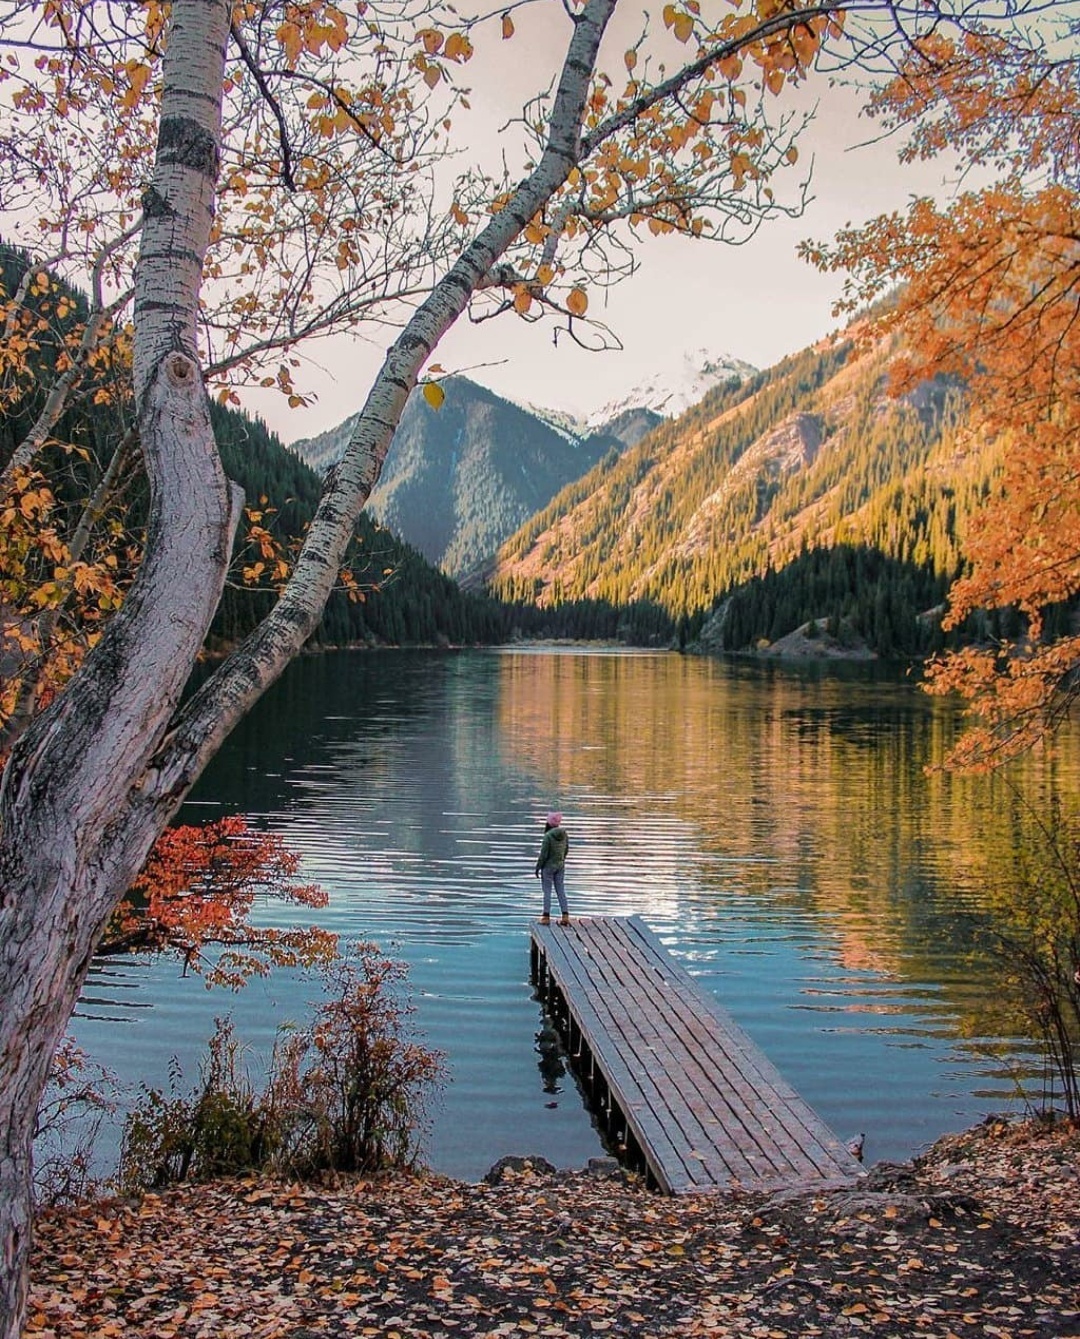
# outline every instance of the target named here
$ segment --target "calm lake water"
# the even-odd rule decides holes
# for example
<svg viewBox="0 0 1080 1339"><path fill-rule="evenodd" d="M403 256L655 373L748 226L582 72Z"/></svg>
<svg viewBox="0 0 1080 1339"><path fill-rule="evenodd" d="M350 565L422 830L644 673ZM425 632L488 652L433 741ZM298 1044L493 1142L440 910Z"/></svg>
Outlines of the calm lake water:
<svg viewBox="0 0 1080 1339"><path fill-rule="evenodd" d="M602 1149L571 1078L546 1087L535 1044L540 1018L528 980L528 922L540 909L533 865L546 810L561 807L572 839L567 886L574 915L639 913L844 1139L865 1131L867 1160L906 1158L944 1132L1016 1103L1021 1051L983 1032L984 1005L994 989L976 931L984 917L978 870L992 856L987 836L1002 831L1003 785L925 774L957 735L956 711L921 694L908 678L871 668L824 671L620 651L517 649L458 653L335 653L298 661L229 741L181 813L186 822L237 811L284 838L303 855L303 877L326 887L331 905L317 919L346 937L372 939L409 965L418 1034L445 1053L452 1078L436 1104L425 1159L438 1170L473 1180L506 1153L538 1153L563 1166L579 1166ZM194 1084L196 1057L218 1016L230 1012L257 1065L282 1021L304 1019L317 992L313 984L283 971L231 995L182 978L174 960L103 964L88 983L74 1028L80 1042L127 1080L164 1084L174 1055ZM1027 764L1026 787L1075 789L1075 771L1061 764ZM288 924L297 916L276 904L265 915Z"/></svg>

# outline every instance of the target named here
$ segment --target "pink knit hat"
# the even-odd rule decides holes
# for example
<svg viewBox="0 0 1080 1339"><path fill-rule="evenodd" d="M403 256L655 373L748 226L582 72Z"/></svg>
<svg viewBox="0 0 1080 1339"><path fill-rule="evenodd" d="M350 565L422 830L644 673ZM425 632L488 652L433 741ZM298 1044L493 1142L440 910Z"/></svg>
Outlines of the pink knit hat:
<svg viewBox="0 0 1080 1339"><path fill-rule="evenodd" d="M548 814L547 819L548 824L552 827L557 827L562 825L562 813L557 811L553 811Z"/></svg>

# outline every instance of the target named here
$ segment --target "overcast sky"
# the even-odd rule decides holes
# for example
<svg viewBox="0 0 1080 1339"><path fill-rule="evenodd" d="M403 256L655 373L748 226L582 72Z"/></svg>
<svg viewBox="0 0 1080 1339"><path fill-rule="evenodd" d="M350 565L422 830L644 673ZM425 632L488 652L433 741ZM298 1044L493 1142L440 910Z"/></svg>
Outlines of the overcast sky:
<svg viewBox="0 0 1080 1339"><path fill-rule="evenodd" d="M811 201L802 218L766 223L752 240L739 247L672 237L649 238L639 249L640 271L607 295L591 294L589 315L601 318L621 339L624 350L590 354L563 337L554 346L549 323L528 324L511 315L476 326L462 319L441 345L434 359L449 372L459 370L510 398L586 414L625 392L644 377L678 364L685 351L702 347L765 367L811 343L838 325L831 312L842 278L820 274L795 254L799 240L831 237L839 227L904 205L913 194L942 194L951 189L940 163L900 166L895 142L869 143L879 131L858 112L864 98L851 89L828 87L822 79L813 83L817 114L803 141L794 180L813 161ZM310 408L289 411L276 395L244 401L288 441L322 432L358 409L382 358L383 346L352 334L310 348L302 383L318 397ZM532 26L528 10L517 12L518 34L511 43L478 43L478 56L467 66L474 110L456 122L479 162L504 147L495 129L521 108L523 62L553 71L562 33ZM549 16L562 6L542 6Z"/></svg>

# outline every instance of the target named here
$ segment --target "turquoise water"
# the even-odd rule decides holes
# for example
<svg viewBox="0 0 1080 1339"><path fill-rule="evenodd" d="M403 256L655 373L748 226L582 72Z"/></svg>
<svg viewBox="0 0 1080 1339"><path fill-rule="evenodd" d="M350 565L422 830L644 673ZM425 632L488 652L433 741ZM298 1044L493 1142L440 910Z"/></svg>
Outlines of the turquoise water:
<svg viewBox="0 0 1080 1339"><path fill-rule="evenodd" d="M525 649L466 653L336 653L298 661L226 745L180 815L186 822L234 811L283 836L303 857L302 876L326 887L331 904L317 919L347 937L374 940L408 964L418 1034L445 1053L451 1078L435 1108L425 1157L438 1171L473 1179L506 1153L538 1153L563 1166L579 1166L601 1146L572 1080L543 1074L535 1042L541 1019L528 982L528 924L540 905L532 868L546 810L560 806L572 837L568 887L573 914L640 914L707 990L714 993L843 1139L865 1131L867 1160L906 1157L941 1134L1015 1102L1020 1050L983 1031L988 966L975 933L986 917L979 890L980 843L997 821L1000 792L985 782L959 783L924 771L956 735L952 709L920 694L909 679L870 668L832 673L690 659L671 654L567 649ZM194 1059L219 1014L231 1013L257 1070L281 1022L303 1019L317 990L296 974L279 972L236 993L208 992L170 961L116 960L98 966L84 994L74 1029L79 1040L129 1082L164 1083L172 1055L194 1080ZM259 913L272 921L297 919L275 903ZM1058 764L1054 784L1071 784L1071 771Z"/></svg>

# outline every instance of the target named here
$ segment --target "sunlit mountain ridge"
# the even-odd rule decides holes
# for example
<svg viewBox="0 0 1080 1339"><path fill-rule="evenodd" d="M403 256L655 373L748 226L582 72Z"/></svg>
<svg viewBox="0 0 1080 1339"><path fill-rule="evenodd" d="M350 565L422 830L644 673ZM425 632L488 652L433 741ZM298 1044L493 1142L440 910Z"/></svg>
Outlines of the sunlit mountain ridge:
<svg viewBox="0 0 1080 1339"><path fill-rule="evenodd" d="M678 418L662 423L618 456L611 454L563 490L502 545L486 574L490 591L500 598L552 606L584 600L653 607L671 619L680 646L696 640L718 650L760 649L801 627L839 650L867 647L888 654L912 654L934 648L947 587L963 568L962 527L984 497L1000 463L1000 447L966 435L963 389L939 380L897 399L888 391L889 346L857 351L850 341L838 339L821 343L741 382L718 386Z"/></svg>
<svg viewBox="0 0 1080 1339"><path fill-rule="evenodd" d="M601 410L584 417L554 403L545 406L511 401L461 375L442 380L446 400L435 410L418 390L410 397L367 511L448 573L461 579L490 561L498 546L563 488L612 453L618 455L673 413L680 412L718 382L729 384L755 371L749 364L702 349L685 354ZM357 419L356 414L325 434L296 442L293 449L315 469L324 469L342 455Z"/></svg>

